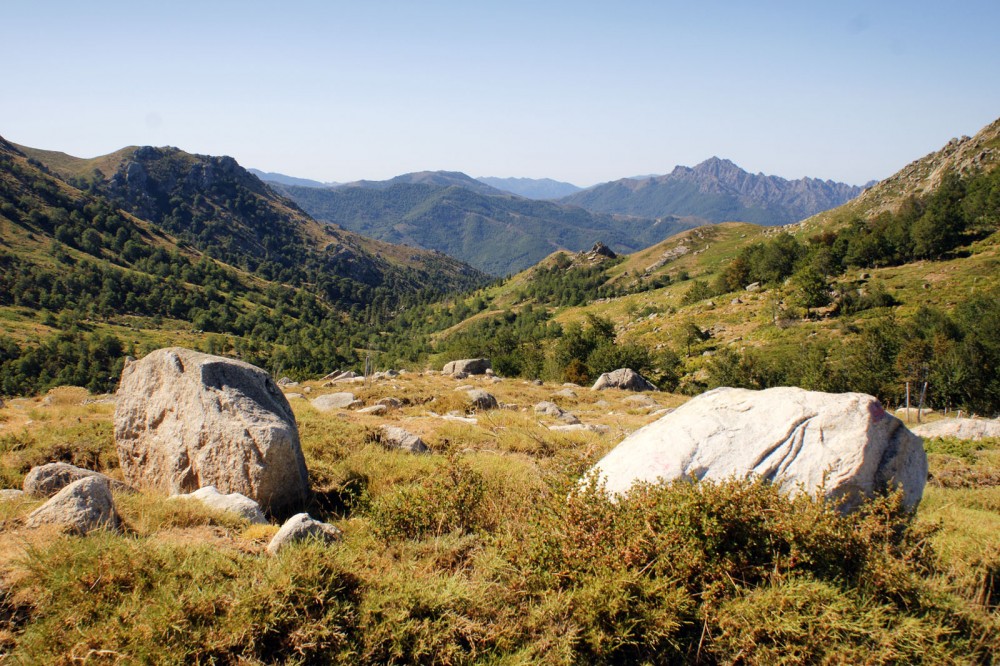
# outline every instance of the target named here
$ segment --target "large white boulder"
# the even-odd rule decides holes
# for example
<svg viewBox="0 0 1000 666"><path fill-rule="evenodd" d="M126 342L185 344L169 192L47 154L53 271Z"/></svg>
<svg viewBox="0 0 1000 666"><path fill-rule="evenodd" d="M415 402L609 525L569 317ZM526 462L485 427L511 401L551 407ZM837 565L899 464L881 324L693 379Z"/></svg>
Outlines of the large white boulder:
<svg viewBox="0 0 1000 666"><path fill-rule="evenodd" d="M924 438L949 437L966 440L979 440L985 438L1000 437L1000 420L993 419L949 418L918 426L911 429L914 433Z"/></svg>
<svg viewBox="0 0 1000 666"><path fill-rule="evenodd" d="M636 482L689 478L719 480L759 476L780 485L781 489L793 494L802 489L810 493L820 488L830 499L841 499L845 510L855 509L862 500L885 487L902 486L904 503L912 509L919 503L927 478L927 460L921 439L909 431L900 420L886 413L876 398L858 393L830 394L794 388L774 388L762 391L721 388L702 394L667 415L631 434L594 466L610 492L623 494Z"/></svg>
<svg viewBox="0 0 1000 666"><path fill-rule="evenodd" d="M80 479L68 485L28 516L26 526L36 528L45 525L55 525L71 533L82 535L101 528L117 531L122 525L114 505L111 491L106 479L94 475Z"/></svg>
<svg viewBox="0 0 1000 666"><path fill-rule="evenodd" d="M170 494L188 493L211 484L224 494L237 492L259 503L267 511L281 511L302 506L308 495L308 477L294 416L286 398L264 370L240 361L205 354L181 348L169 348L156 351L124 368L115 413L115 438L121 466L128 482L137 487L154 488Z"/></svg>

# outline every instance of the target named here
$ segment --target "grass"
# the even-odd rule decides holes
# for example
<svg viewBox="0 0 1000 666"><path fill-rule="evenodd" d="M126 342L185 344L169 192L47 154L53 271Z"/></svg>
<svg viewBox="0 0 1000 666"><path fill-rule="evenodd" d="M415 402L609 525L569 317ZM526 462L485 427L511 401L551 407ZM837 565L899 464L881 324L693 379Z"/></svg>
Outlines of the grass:
<svg viewBox="0 0 1000 666"><path fill-rule="evenodd" d="M341 527L344 540L330 547L310 542L269 558L263 550L276 530L146 492L115 497L127 531L76 537L23 528L23 519L40 501L31 499L0 504L0 663L378 663L382 664L855 663L989 663L999 656L994 637L1000 632L1000 484L971 483L1000 473L1000 442L929 441L932 479L916 517L909 517L890 495L847 517L807 495L790 500L766 484L748 482L642 487L617 503L580 478L622 436L654 418L627 402L625 392L577 390L578 398L558 401L585 422L609 425L611 434L550 432L552 419L534 414L532 406L561 387L506 380L497 384L466 380L521 408L476 414L477 423L447 421L433 415L432 398L454 392L451 378L413 374L353 391L366 405L388 395L412 400L381 417L350 412L319 413L305 400L293 401L316 498L308 511ZM12 401L0 410L0 473L4 487L18 486L23 466L76 451L75 441L98 470L117 473L110 427L112 405L89 403L80 391L59 390L46 397ZM396 424L424 437L433 453L418 456L384 449L369 436L381 422ZM675 406L682 397L654 394L660 406ZM310 398L325 391L316 382Z"/></svg>

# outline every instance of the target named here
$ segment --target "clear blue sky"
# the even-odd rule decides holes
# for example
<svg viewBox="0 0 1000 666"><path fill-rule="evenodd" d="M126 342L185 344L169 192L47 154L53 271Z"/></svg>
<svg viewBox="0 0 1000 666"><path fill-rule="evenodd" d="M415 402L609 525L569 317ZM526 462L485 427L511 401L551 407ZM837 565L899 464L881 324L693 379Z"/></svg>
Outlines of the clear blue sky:
<svg viewBox="0 0 1000 666"><path fill-rule="evenodd" d="M0 7L4 61L0 90L0 135L19 143L89 158L128 145L174 145L191 152L232 155L245 166L327 181L381 179L421 169L460 170L474 176L549 177L585 185L631 175L668 172L675 164L692 165L714 155L729 158L747 170L795 178L807 175L858 184L887 176L956 136L974 133L1000 115L1000 1L963 2L714 2L372 1L367 2L235 1L108 2L4 0Z"/></svg>

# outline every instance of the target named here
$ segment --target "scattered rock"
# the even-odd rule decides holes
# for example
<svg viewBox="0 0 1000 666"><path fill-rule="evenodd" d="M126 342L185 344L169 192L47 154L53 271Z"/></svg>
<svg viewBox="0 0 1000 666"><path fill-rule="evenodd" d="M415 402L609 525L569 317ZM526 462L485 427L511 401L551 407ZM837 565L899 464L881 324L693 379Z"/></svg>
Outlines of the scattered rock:
<svg viewBox="0 0 1000 666"><path fill-rule="evenodd" d="M649 408L658 406L658 403L648 395L642 394L626 397L623 401L628 404L639 407L645 407Z"/></svg>
<svg viewBox="0 0 1000 666"><path fill-rule="evenodd" d="M299 385L299 383L286 376L281 378L276 382L278 386L283 387L295 387Z"/></svg>
<svg viewBox="0 0 1000 666"><path fill-rule="evenodd" d="M319 396L311 400L310 403L313 407L322 412L327 412L339 409L348 409L362 404L356 398L354 394L349 392L337 392Z"/></svg>
<svg viewBox="0 0 1000 666"><path fill-rule="evenodd" d="M576 423L578 424L558 425L549 426L549 431L560 432L588 431L602 434L610 431L609 427L605 425L595 424L588 424Z"/></svg>
<svg viewBox="0 0 1000 666"><path fill-rule="evenodd" d="M570 388L566 388L561 390L554 393L553 396L561 397L569 399L575 399L579 396Z"/></svg>
<svg viewBox="0 0 1000 666"><path fill-rule="evenodd" d="M479 411L483 411L493 409L497 409L499 406L497 400L492 394L480 389L473 389L466 392L471 401L473 408Z"/></svg>
<svg viewBox="0 0 1000 666"><path fill-rule="evenodd" d="M979 440L985 438L1000 438L1000 420L972 418L949 418L927 424L923 424L912 428L912 433L925 438L952 437L964 440Z"/></svg>
<svg viewBox="0 0 1000 666"><path fill-rule="evenodd" d="M98 477L104 479L114 490L125 490L129 487L119 481L113 480L103 474L75 466L67 463L54 462L32 468L25 477L23 484L24 493L37 496L51 497L72 483L81 479L91 477Z"/></svg>
<svg viewBox="0 0 1000 666"><path fill-rule="evenodd" d="M305 396L301 393L286 393L285 395L286 399L290 400L295 399L304 399Z"/></svg>
<svg viewBox="0 0 1000 666"><path fill-rule="evenodd" d="M156 488L171 494L190 492L211 484L224 493L238 492L259 503L267 511L279 511L303 505L309 493L308 477L294 415L285 397L264 370L244 362L177 348L158 350L127 366L123 372L115 415L115 441L126 481L137 487Z"/></svg>
<svg viewBox="0 0 1000 666"><path fill-rule="evenodd" d="M403 404L399 399L392 397L385 397L376 401L376 405L383 405L389 409L398 409L402 408Z"/></svg>
<svg viewBox="0 0 1000 666"><path fill-rule="evenodd" d="M633 391L656 391L657 389L654 385L633 370L626 368L622 368L609 373L602 374L595 383L592 388L594 390L603 390L609 388L614 388Z"/></svg>
<svg viewBox="0 0 1000 666"><path fill-rule="evenodd" d="M379 442L387 448L409 451L415 453L421 453L426 452L430 449L422 440L421 438L399 427L386 425L380 427L379 436Z"/></svg>
<svg viewBox="0 0 1000 666"><path fill-rule="evenodd" d="M384 405L380 405L377 404L357 410L357 413L364 414L381 415L388 411L388 407Z"/></svg>
<svg viewBox="0 0 1000 666"><path fill-rule="evenodd" d="M311 394L312 390L312 387L308 386L305 386L303 389L303 393L309 395L307 394Z"/></svg>
<svg viewBox="0 0 1000 666"><path fill-rule="evenodd" d="M464 373L467 375L476 375L485 374L487 369L492 369L490 359L484 358L478 358L474 359L465 359L448 362L443 368L442 373L448 375L454 375L458 373Z"/></svg>
<svg viewBox="0 0 1000 666"><path fill-rule="evenodd" d="M0 501L14 501L22 499L26 497L27 493L19 489L0 489Z"/></svg>
<svg viewBox="0 0 1000 666"><path fill-rule="evenodd" d="M275 555L287 546L312 538L326 543L330 543L340 540L342 532L335 526L312 519L307 513L300 513L293 516L286 521L268 544L267 551L270 555Z"/></svg>
<svg viewBox="0 0 1000 666"><path fill-rule="evenodd" d="M570 425L576 425L581 423L579 419L573 414L569 412L564 412L557 417L561 421Z"/></svg>
<svg viewBox="0 0 1000 666"><path fill-rule="evenodd" d="M473 389L475 388L471 385L467 384L463 384L458 386L453 390L458 391L468 391Z"/></svg>
<svg viewBox="0 0 1000 666"><path fill-rule="evenodd" d="M594 467L604 479L610 492L624 493L636 482L688 478L722 480L732 477L760 476L777 484L787 493L810 492L822 487L828 498L842 499L845 511L855 509L862 499L886 487L901 485L906 506L913 508L920 500L927 477L927 461L921 439L906 429L900 420L886 413L875 398L860 393L831 394L784 387L759 391L719 388L700 395L669 414L631 434Z"/></svg>
<svg viewBox="0 0 1000 666"><path fill-rule="evenodd" d="M536 404L534 408L535 413L558 417L563 415L564 411L555 403L548 401L543 401Z"/></svg>
<svg viewBox="0 0 1000 666"><path fill-rule="evenodd" d="M535 380L532 380L531 384L537 386L542 386L543 384L542 380L538 379L533 379Z"/></svg>
<svg viewBox="0 0 1000 666"><path fill-rule="evenodd" d="M222 494L213 486L206 486L192 493L175 495L169 499L176 500L197 500L206 506L215 510L234 513L254 524L266 524L267 522L258 503L239 493Z"/></svg>
<svg viewBox="0 0 1000 666"><path fill-rule="evenodd" d="M745 291L750 292L757 292L761 290L761 286L759 282L754 282L749 284L745 287Z"/></svg>
<svg viewBox="0 0 1000 666"><path fill-rule="evenodd" d="M27 527L34 528L49 524L57 525L69 532L81 535L86 534L96 529L104 528L116 531L121 528L121 520L115 508L109 484L102 478L92 476L77 480L64 488L44 504L29 515L26 521Z"/></svg>
<svg viewBox="0 0 1000 666"><path fill-rule="evenodd" d="M908 408L902 407L897 409L893 412L899 417L903 419L914 419L918 418L918 407L912 407ZM923 417L936 413L935 410L928 408L924 408L919 411L920 416Z"/></svg>

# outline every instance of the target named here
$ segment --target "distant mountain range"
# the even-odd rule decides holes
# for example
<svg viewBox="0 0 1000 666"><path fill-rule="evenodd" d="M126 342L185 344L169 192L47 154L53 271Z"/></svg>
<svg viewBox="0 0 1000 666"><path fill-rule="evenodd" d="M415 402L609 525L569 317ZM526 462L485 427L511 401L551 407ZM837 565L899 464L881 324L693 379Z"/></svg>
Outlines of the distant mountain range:
<svg viewBox="0 0 1000 666"><path fill-rule="evenodd" d="M570 183L558 181L551 179L480 177L476 179L497 189L531 199L550 200L571 195L584 189Z"/></svg>
<svg viewBox="0 0 1000 666"><path fill-rule="evenodd" d="M291 185L307 187L328 187L337 185L339 183L331 182L322 182L314 180L289 176L280 173L272 172L265 172L251 167L246 170L263 181L279 183L285 185Z"/></svg>
<svg viewBox="0 0 1000 666"><path fill-rule="evenodd" d="M519 271L536 263L553 251L564 249L579 251L602 241L618 252L635 251L705 221L667 216L656 219L593 213L578 207L530 199L499 191L464 174L452 172L421 172L399 176L388 181L361 181L334 188L314 188L274 185L316 219L331 223L360 234L385 241L440 251L496 276Z"/></svg>
<svg viewBox="0 0 1000 666"><path fill-rule="evenodd" d="M698 217L713 222L740 221L769 226L789 224L842 204L860 194L864 188L835 182L809 178L787 180L780 177L748 173L729 160L713 157L693 167L678 166L670 174L645 178L627 178L595 186L560 199L559 203L577 205L593 212L651 217L670 215Z"/></svg>

